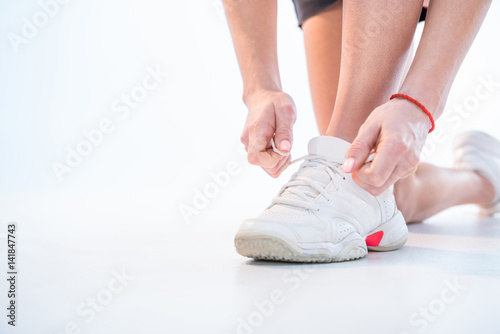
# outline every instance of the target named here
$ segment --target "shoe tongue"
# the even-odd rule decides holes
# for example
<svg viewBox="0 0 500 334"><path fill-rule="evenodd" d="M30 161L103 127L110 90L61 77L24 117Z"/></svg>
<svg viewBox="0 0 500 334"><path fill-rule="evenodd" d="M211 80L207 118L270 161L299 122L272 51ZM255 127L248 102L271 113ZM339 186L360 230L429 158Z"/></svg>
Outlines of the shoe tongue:
<svg viewBox="0 0 500 334"><path fill-rule="evenodd" d="M299 171L296 176L294 180L299 181L305 179L310 179L322 183L325 187L331 180L329 175L326 171L326 166L322 165L317 165L319 166L305 168ZM296 186L296 189L312 194L316 197L319 193L314 189L306 185L301 186ZM285 191L281 196L285 198L298 199L297 195L296 195L285 190Z"/></svg>
<svg viewBox="0 0 500 334"><path fill-rule="evenodd" d="M326 166L322 165L317 165L319 166L306 168L298 173L297 178L300 179L300 177L304 177L309 178L322 183L326 185L327 184L329 183L331 179L329 175L326 171Z"/></svg>
<svg viewBox="0 0 500 334"><path fill-rule="evenodd" d="M347 152L351 144L339 138L328 136L319 136L309 141L308 150L310 155L318 155L325 156L326 160L336 163L341 164L345 161ZM326 166L319 164L317 166L306 168L298 173L295 179L299 180L302 178L308 178L322 183L326 186L331 181L331 177L326 171ZM298 189L317 195L317 191L308 186L299 186ZM286 197L291 196L291 198L295 198L297 196L285 191L282 196Z"/></svg>
<svg viewBox="0 0 500 334"><path fill-rule="evenodd" d="M310 155L316 155L325 156L328 161L341 164L346 160L346 155L350 145L350 143L339 138L330 136L319 136L321 137L316 137L310 140L308 146L308 151ZM314 168L307 168L298 175L308 177L326 184L330 181L330 175L325 171L326 167L323 165L319 165Z"/></svg>
<svg viewBox="0 0 500 334"><path fill-rule="evenodd" d="M325 156L326 160L334 162L341 164L346 160L346 155L349 148L351 144L346 141L336 137L326 136L314 137L316 138L311 139L308 145L308 150L310 155L318 155Z"/></svg>

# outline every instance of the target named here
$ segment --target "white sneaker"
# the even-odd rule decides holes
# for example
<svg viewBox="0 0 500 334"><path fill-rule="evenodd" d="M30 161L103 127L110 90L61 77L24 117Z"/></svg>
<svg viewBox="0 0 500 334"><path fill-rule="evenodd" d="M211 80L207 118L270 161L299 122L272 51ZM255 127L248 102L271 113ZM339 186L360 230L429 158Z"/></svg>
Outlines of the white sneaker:
<svg viewBox="0 0 500 334"><path fill-rule="evenodd" d="M408 230L402 214L397 210L392 188L376 197L359 187L352 179L350 174L343 173L341 169L350 143L338 138L327 136L312 138L308 145L309 155L298 160L305 160L298 170L282 188L271 204L258 218L245 220L235 237L235 246L238 253L247 257L259 259L302 262L333 262L351 260L361 258L367 254L367 250L386 251L398 249L407 241Z"/></svg>
<svg viewBox="0 0 500 334"><path fill-rule="evenodd" d="M495 200L491 203L487 205L481 205L479 214L483 216L490 216L500 212L500 142L496 139L485 133L478 131L469 131L458 136L454 139L453 148L455 161L454 166L457 168L477 171L479 173L492 183L495 190Z"/></svg>

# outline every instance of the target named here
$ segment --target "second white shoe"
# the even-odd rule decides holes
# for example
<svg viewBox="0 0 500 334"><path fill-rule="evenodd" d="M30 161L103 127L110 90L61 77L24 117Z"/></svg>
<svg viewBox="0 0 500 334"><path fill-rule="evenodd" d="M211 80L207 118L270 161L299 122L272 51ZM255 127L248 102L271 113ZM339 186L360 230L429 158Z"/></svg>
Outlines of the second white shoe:
<svg viewBox="0 0 500 334"><path fill-rule="evenodd" d="M406 223L401 213L397 210L392 188L375 197L360 187L352 180L351 175L341 171L350 143L338 138L327 136L312 138L308 145L309 152L299 169L282 188L271 204L257 218L246 220L240 228L235 237L235 246L238 253L247 257L259 259L301 262L333 262L351 260L365 257L367 250L386 251L398 249L406 242L408 234Z"/></svg>
<svg viewBox="0 0 500 334"><path fill-rule="evenodd" d="M489 204L479 206L480 209L479 214L482 216L491 216L500 212L500 141L483 132L477 131L470 131L457 136L454 140L453 146L455 163L454 164L455 168L473 170L477 172L491 182L495 190L495 198L493 202Z"/></svg>

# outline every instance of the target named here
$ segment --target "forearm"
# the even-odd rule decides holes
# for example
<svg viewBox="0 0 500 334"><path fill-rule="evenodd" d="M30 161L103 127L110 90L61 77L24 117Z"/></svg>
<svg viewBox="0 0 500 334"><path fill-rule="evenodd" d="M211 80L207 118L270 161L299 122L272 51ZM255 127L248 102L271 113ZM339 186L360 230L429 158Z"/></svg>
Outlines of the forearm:
<svg viewBox="0 0 500 334"><path fill-rule="evenodd" d="M244 87L243 98L246 103L256 91L264 90L281 91L281 86L277 55L277 4L276 0L253 0L249 1L241 0L224 0L224 6L232 38L241 73Z"/></svg>
<svg viewBox="0 0 500 334"><path fill-rule="evenodd" d="M484 19L490 4L491 0L458 1L453 0L431 0L422 37L409 72L401 88L399 93L407 94L422 102L436 119L442 114L450 89L457 73Z"/></svg>

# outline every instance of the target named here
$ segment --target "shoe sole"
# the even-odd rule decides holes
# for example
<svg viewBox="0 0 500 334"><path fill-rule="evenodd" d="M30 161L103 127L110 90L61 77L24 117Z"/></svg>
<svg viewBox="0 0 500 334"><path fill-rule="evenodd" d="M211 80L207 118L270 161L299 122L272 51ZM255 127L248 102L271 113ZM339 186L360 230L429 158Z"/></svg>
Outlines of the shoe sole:
<svg viewBox="0 0 500 334"><path fill-rule="evenodd" d="M393 218L370 232L368 236L381 232L382 236L377 245L367 246L366 237L364 238L356 232L350 234L337 244L326 242L318 243L298 244L290 241L283 237L284 236L252 232L239 232L235 238L235 247L238 253L243 256L255 259L290 262L340 262L354 260L362 258L366 256L368 251L392 251L400 248L406 243L408 236L408 230L402 214L398 211Z"/></svg>
<svg viewBox="0 0 500 334"><path fill-rule="evenodd" d="M238 253L246 257L263 260L281 261L290 262L340 262L358 259L366 256L367 252L366 244L359 234L352 232L358 236L347 237L339 244L330 244L331 247L321 247L310 249L305 249L296 245L279 237L266 235L241 236L235 238L235 247ZM334 255L329 248L340 248L340 252ZM347 239L351 240L343 242Z"/></svg>

